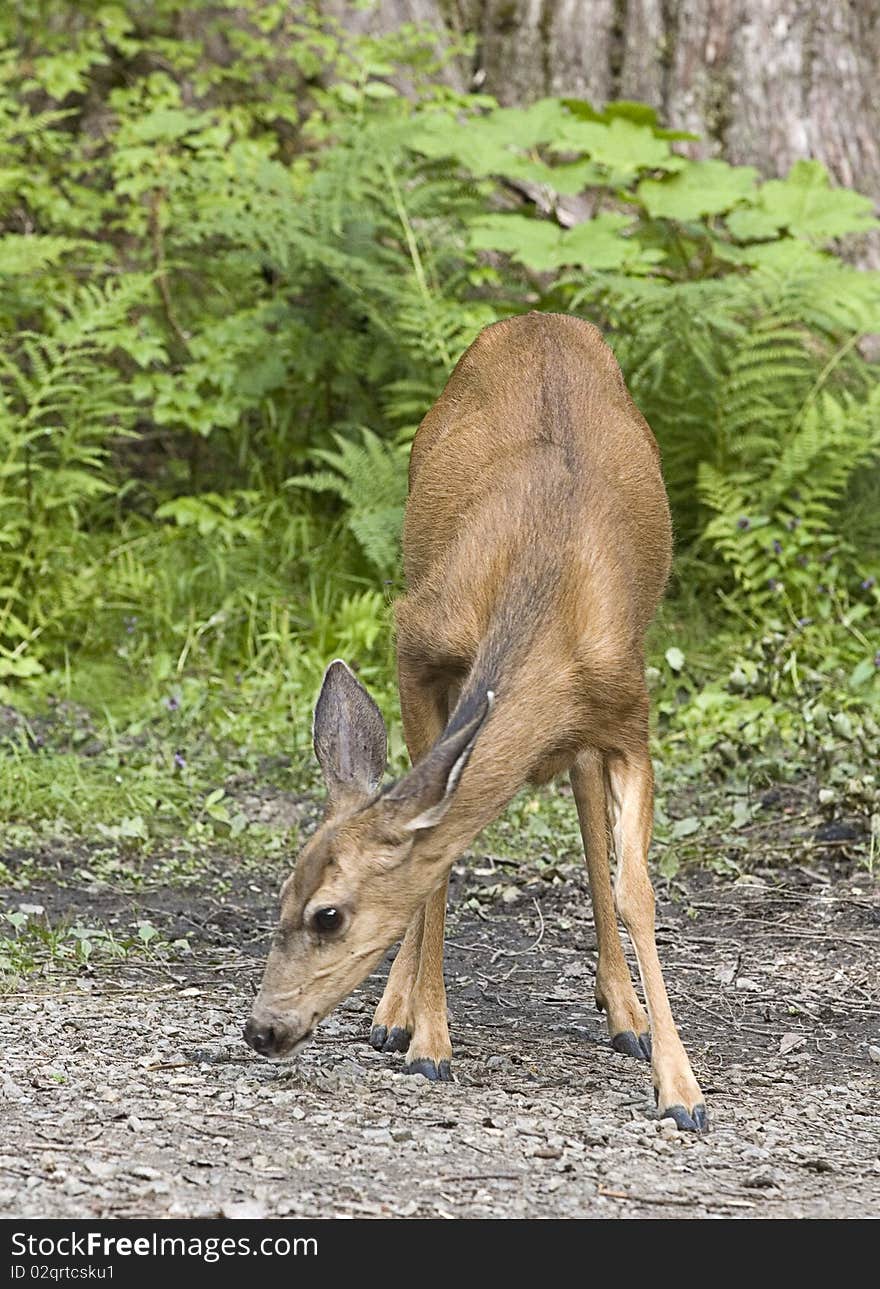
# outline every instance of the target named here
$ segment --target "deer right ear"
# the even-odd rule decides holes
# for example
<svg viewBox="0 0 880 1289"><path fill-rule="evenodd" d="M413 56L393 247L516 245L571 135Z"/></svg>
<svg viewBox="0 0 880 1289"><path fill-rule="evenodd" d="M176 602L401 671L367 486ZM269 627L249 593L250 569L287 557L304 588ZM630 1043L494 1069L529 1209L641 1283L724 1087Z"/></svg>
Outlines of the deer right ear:
<svg viewBox="0 0 880 1289"><path fill-rule="evenodd" d="M387 753L387 737L383 718L376 704L345 663L337 659L327 668L315 710L313 728L313 747L327 787L329 811L335 811L342 803L368 799L378 788L384 772Z"/></svg>
<svg viewBox="0 0 880 1289"><path fill-rule="evenodd" d="M460 779L477 739L492 709L495 695L493 691L487 691L482 702L471 715L439 740L424 759L387 792L383 800L395 804L402 828L407 832L417 832L432 828L443 818L451 804Z"/></svg>

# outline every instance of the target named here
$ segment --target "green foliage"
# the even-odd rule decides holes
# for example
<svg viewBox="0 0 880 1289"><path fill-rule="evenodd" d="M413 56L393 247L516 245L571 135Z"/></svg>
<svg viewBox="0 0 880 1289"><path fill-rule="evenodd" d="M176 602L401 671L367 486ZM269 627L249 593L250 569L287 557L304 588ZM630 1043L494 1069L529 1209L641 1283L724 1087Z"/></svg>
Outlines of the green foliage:
<svg viewBox="0 0 880 1289"><path fill-rule="evenodd" d="M398 541L406 495L405 450L387 445L369 429L363 427L360 445L335 434L338 451L316 448L311 455L315 461L325 463L330 469L297 476L287 481L289 485L335 494L346 506L346 521L368 560L387 578L391 578L399 566L400 554Z"/></svg>
<svg viewBox="0 0 880 1289"><path fill-rule="evenodd" d="M679 596L712 603L727 659L744 657L746 639L779 637L790 694L809 668L866 705L877 698L879 408L875 367L863 356L863 338L880 330L880 275L851 267L838 240L877 227L868 199L832 185L817 162L800 162L782 179L762 180L752 168L686 158L678 145L692 136L666 129L645 105L548 98L525 108L500 108L487 96L454 94L439 77L434 34L411 26L380 40L351 35L310 3L153 0L135 7L45 0L0 14L0 701L84 690L103 667L113 705L136 725L173 691L223 746L255 747L284 737L305 758L310 706L326 659L340 652L358 664L393 716L388 583L397 580L408 439L463 350L487 323L530 307L574 311L602 326L661 445L679 542ZM666 641L659 655L683 684L687 651ZM148 804L134 789L123 818L151 819ZM678 707L666 735L694 730ZM694 691L687 710L711 726ZM160 773L179 785L165 748ZM591 217L573 223L570 198Z"/></svg>
<svg viewBox="0 0 880 1289"><path fill-rule="evenodd" d="M32 913L18 911L0 914L0 984L13 984L19 978L39 971L43 974L91 968L95 962L118 960L145 959L156 962L168 962L188 953L191 949L186 938L167 942L152 924L142 920L121 936L101 927L88 927L80 923L51 925L37 905Z"/></svg>
<svg viewBox="0 0 880 1289"><path fill-rule="evenodd" d="M505 255L517 267L521 301L585 313L603 327L614 345L632 391L660 441L680 542L693 544L703 560L702 574L737 620L756 630L814 618L828 629L806 635L806 646L827 657L834 637L864 684L876 649L867 632L877 630L876 568L844 534L846 502L854 481L876 468L880 449L876 372L860 355L860 340L880 329L880 275L851 268L827 247L830 239L878 227L869 199L833 187L818 162L797 163L785 179L760 182L756 170L719 161L691 162L673 152L670 138L651 114L620 103L601 115L575 100L545 100L524 111L495 110L451 123L427 114L410 145L433 159L444 155L476 176L493 175L533 198L527 213L520 205L469 220L471 250ZM565 194L586 189L593 217L570 228L563 214Z"/></svg>

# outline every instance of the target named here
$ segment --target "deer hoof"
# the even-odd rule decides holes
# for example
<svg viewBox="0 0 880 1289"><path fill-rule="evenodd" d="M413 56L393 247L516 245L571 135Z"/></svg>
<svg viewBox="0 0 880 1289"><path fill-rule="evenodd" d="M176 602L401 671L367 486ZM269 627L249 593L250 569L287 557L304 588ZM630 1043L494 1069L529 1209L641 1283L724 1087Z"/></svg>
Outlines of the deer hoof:
<svg viewBox="0 0 880 1289"><path fill-rule="evenodd" d="M611 1040L611 1046L616 1051L642 1061L651 1062L651 1041L650 1034L646 1032L637 1036L633 1031L625 1031L614 1035Z"/></svg>
<svg viewBox="0 0 880 1289"><path fill-rule="evenodd" d="M419 1074L432 1081L451 1082L452 1078L451 1066L449 1060L442 1060L438 1063L430 1059L422 1058L404 1066L404 1073L411 1074Z"/></svg>
<svg viewBox="0 0 880 1289"><path fill-rule="evenodd" d="M708 1131L709 1122L705 1104L701 1103L695 1106L690 1113L683 1105L674 1105L666 1108L661 1114L660 1118L671 1118L675 1123L679 1131L687 1131L702 1134Z"/></svg>
<svg viewBox="0 0 880 1289"><path fill-rule="evenodd" d="M394 1026L389 1030L386 1026L377 1025L372 1027L369 1040L371 1046L377 1050L388 1052L399 1051L406 1051L410 1044L411 1035L404 1027Z"/></svg>

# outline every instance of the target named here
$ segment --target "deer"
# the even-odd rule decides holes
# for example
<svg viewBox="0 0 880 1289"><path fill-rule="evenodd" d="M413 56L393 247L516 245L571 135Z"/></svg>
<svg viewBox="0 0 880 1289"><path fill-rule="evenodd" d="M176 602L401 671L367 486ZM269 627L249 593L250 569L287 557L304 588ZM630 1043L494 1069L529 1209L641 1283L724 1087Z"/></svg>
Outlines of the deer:
<svg viewBox="0 0 880 1289"><path fill-rule="evenodd" d="M328 665L314 711L313 747L327 790L325 815L281 888L279 921L244 1036L256 1053L277 1060L292 1056L310 1039L319 1021L366 979L393 944L402 940L374 1015L369 1042L379 1050L405 1052L405 1071L443 1082L453 1078L443 963L448 878L453 864L526 784L540 785L568 772L583 839L597 942L595 995L615 1050L651 1064L658 1113L684 1131L705 1132L707 1109L671 1012L655 939L655 898L647 861L653 821L653 781L643 640L664 593L672 558L672 526L657 442L629 392L614 354L596 326L574 316L530 311L489 325L467 349L413 438L402 542L406 592L395 606L400 707L411 769L385 785L387 731L376 703L343 660ZM648 1013L637 998L619 934L618 917L630 936Z"/></svg>

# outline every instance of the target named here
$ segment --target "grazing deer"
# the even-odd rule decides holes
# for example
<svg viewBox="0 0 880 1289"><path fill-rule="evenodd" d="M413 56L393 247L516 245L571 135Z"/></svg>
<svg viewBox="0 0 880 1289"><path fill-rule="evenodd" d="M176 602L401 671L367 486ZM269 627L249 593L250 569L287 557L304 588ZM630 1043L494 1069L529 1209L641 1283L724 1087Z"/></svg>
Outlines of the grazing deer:
<svg viewBox="0 0 880 1289"><path fill-rule="evenodd" d="M343 662L332 662L326 673L314 716L314 749L328 789L326 816L281 890L280 921L245 1036L256 1052L277 1058L298 1050L324 1016L371 972L391 944L404 936L374 1018L370 1042L383 1050L406 1050L406 1069L434 1079L449 1080L451 1055L442 964L447 883L452 864L527 782L540 784L569 771L585 847L598 943L596 1002L606 1014L613 1048L651 1062L659 1111L685 1130L702 1131L707 1124L704 1101L674 1023L656 949L653 890L646 865L654 806L642 640L664 590L671 560L671 524L656 441L628 393L618 364L596 328L575 317L534 312L491 325L469 347L413 440L403 542L407 594L397 605L399 687L404 730L413 768L391 786L380 787L386 760L386 732L378 707ZM635 947L650 1023L636 996L618 933L618 914Z"/></svg>

